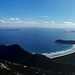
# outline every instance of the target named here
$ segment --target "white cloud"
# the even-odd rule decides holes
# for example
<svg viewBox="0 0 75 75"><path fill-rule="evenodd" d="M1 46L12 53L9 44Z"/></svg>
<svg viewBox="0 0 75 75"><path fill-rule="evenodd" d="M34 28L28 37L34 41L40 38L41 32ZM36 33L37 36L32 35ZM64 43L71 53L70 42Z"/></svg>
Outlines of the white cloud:
<svg viewBox="0 0 75 75"><path fill-rule="evenodd" d="M67 28L73 27L75 27L74 24L75 26L75 23L68 21L64 21L64 24L59 24L58 22L58 24L54 21L52 20L51 22L48 18L44 18L38 19L38 18L34 20L35 19L30 18L26 18L25 21L20 20L19 18L13 18L15 17L11 18L0 20L0 26L3 25L12 27L10 26L18 26L23 27L21 26L30 27L45 27L58 28L59 27L60 28L69 27ZM41 16L44 17L48 17L46 16ZM48 19L48 20L47 21L47 19ZM67 26L66 27L66 25L67 25Z"/></svg>
<svg viewBox="0 0 75 75"><path fill-rule="evenodd" d="M44 24L50 23L48 21L44 20L38 20L39 23L44 23L42 24L46 23Z"/></svg>
<svg viewBox="0 0 75 75"><path fill-rule="evenodd" d="M68 21L64 21L65 24L72 24L72 23Z"/></svg>
<svg viewBox="0 0 75 75"><path fill-rule="evenodd" d="M44 17L49 18L48 16L44 16Z"/></svg>
<svg viewBox="0 0 75 75"><path fill-rule="evenodd" d="M17 20L21 20L19 18L15 18Z"/></svg>
<svg viewBox="0 0 75 75"><path fill-rule="evenodd" d="M48 23L48 21L43 21L43 23Z"/></svg>
<svg viewBox="0 0 75 75"><path fill-rule="evenodd" d="M33 21L29 22L24 22L22 23L29 24L40 24L40 23Z"/></svg>
<svg viewBox="0 0 75 75"><path fill-rule="evenodd" d="M51 24L55 24L55 22L53 21L51 21Z"/></svg>
<svg viewBox="0 0 75 75"><path fill-rule="evenodd" d="M9 18L9 20L15 20L15 18Z"/></svg>
<svg viewBox="0 0 75 75"><path fill-rule="evenodd" d="M0 23L4 23L5 21L4 20L0 20Z"/></svg>
<svg viewBox="0 0 75 75"><path fill-rule="evenodd" d="M0 20L0 23L11 24L15 23L16 24L20 24L18 23L23 24L28 24L26 25L31 24L29 25L34 24L39 24L39 22L33 21L22 21L18 18L10 18L8 19ZM30 17L30 19L31 19L31 18Z"/></svg>
<svg viewBox="0 0 75 75"><path fill-rule="evenodd" d="M46 20L44 23L48 23Z"/></svg>
<svg viewBox="0 0 75 75"><path fill-rule="evenodd" d="M13 21L9 21L4 23L10 23L14 24L12 23L18 24L19 23L23 23L23 21L17 21L11 22Z"/></svg>
<svg viewBox="0 0 75 75"><path fill-rule="evenodd" d="M18 23L23 22L19 20L21 19L17 18L8 18L10 19L6 19L0 20L0 23Z"/></svg>
<svg viewBox="0 0 75 75"><path fill-rule="evenodd" d="M39 17L45 18L49 18L49 16L41 16Z"/></svg>
<svg viewBox="0 0 75 75"><path fill-rule="evenodd" d="M75 25L75 23L68 21L64 21L64 24L71 25Z"/></svg>
<svg viewBox="0 0 75 75"><path fill-rule="evenodd" d="M21 19L17 18L12 18L14 17L7 19L3 19L6 21L16 21L17 19L17 21Z"/></svg>

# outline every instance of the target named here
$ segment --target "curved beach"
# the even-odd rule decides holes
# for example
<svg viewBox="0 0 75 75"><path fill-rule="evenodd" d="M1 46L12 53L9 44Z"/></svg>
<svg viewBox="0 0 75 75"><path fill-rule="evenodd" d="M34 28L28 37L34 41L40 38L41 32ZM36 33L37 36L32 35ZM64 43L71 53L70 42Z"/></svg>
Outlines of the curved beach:
<svg viewBox="0 0 75 75"><path fill-rule="evenodd" d="M74 46L70 49L59 51L48 53L43 53L43 55L45 55L50 58L53 59L51 58L55 58L67 55L71 54L75 52L75 45L72 45Z"/></svg>

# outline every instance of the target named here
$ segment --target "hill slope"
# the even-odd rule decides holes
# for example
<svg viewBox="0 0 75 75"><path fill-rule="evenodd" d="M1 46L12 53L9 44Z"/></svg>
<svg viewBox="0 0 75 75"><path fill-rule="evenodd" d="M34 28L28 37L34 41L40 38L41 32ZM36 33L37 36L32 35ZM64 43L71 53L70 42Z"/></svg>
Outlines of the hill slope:
<svg viewBox="0 0 75 75"><path fill-rule="evenodd" d="M25 61L28 57L32 56L32 54L26 51L18 45L16 44L14 45L7 46L3 45L0 45L0 59L7 60L13 62L19 62L19 63L25 59Z"/></svg>
<svg viewBox="0 0 75 75"><path fill-rule="evenodd" d="M52 75L50 74L56 75L57 73L56 72L54 73L50 71L47 71L39 69L32 67L27 66L15 63L7 62L9 61L0 60L0 75L44 75L42 74L47 75Z"/></svg>
<svg viewBox="0 0 75 75"><path fill-rule="evenodd" d="M46 71L44 72L48 72L47 75L49 74L54 75L58 75L59 72L61 75L70 75L68 74L72 75L70 74L75 73L75 66L70 65L61 63L59 63L56 61L46 57L47 56L45 56L38 54L32 54L26 51L18 45L4 46L6 45L0 45L0 59L5 60L12 62L18 63L24 65L37 68ZM21 68L18 66L16 66L20 68L19 69ZM14 64L13 66L15 67ZM32 70L34 71L33 68ZM31 74L34 75L36 74Z"/></svg>
<svg viewBox="0 0 75 75"><path fill-rule="evenodd" d="M73 53L68 55L67 55L55 58L53 60L58 62L67 64L74 65L75 67L75 53Z"/></svg>

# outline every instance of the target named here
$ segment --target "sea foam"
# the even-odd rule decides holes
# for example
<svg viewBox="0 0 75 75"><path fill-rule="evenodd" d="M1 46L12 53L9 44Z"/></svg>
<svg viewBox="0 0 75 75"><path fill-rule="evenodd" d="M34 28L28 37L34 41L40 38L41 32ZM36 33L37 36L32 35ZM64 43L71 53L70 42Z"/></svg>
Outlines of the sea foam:
<svg viewBox="0 0 75 75"><path fill-rule="evenodd" d="M44 53L42 54L50 58L53 58L66 55L70 54L75 52L75 45L72 45L74 46L70 49L59 51L48 53Z"/></svg>

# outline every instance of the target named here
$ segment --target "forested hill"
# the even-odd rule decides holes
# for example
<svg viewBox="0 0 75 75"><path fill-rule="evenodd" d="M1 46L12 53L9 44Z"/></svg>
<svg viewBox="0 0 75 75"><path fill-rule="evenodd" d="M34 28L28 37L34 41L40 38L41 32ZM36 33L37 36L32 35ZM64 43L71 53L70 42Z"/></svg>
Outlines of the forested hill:
<svg viewBox="0 0 75 75"><path fill-rule="evenodd" d="M3 70L0 66L1 71L0 69L1 73L3 73L9 71L8 73L13 73L16 72L16 73L18 75L17 73L20 73L22 75L29 75L29 73L33 73L31 74L33 75L38 75L36 74L41 75L44 73L44 75L51 75L49 74L54 75L59 75L57 74L66 75L70 75L68 74L72 75L72 73L75 73L75 66L67 64L63 64L61 61L61 63L47 57L39 54L32 54L28 52L19 46L20 45L15 44L15 45L6 46L4 45L0 45L0 59L1 63L3 63L5 67L5 69L3 66ZM19 65L14 65L13 63L17 63ZM24 68L24 65L27 66L27 69ZM6 63L9 62L11 63ZM12 74L10 74L8 74L10 75ZM30 71L31 69L31 72ZM39 72L36 72L37 71ZM14 75L16 74L14 74L13 74Z"/></svg>

